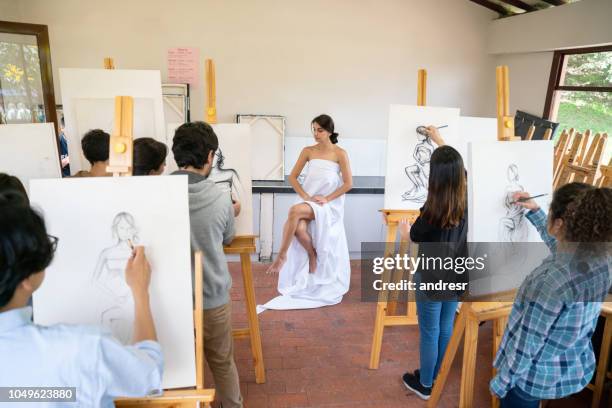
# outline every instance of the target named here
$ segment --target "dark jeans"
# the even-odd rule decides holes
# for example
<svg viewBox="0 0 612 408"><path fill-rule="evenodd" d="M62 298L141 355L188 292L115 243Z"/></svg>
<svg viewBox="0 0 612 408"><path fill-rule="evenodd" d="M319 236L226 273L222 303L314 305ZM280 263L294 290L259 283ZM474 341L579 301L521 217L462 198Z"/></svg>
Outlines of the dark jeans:
<svg viewBox="0 0 612 408"><path fill-rule="evenodd" d="M530 396L523 391L519 387L515 387L507 393L505 397L500 400L500 408L539 408L540 400Z"/></svg>

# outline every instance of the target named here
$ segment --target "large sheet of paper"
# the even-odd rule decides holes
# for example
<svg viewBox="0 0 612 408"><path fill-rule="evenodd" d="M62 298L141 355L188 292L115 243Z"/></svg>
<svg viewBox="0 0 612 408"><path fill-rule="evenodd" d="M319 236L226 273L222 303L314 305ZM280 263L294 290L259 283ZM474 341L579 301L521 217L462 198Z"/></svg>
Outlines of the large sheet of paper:
<svg viewBox="0 0 612 408"><path fill-rule="evenodd" d="M252 140L251 147L251 176L253 180L267 180L284 181L284 150L285 118L282 116L258 115L237 115L237 122L242 123L249 124L251 128L251 136Z"/></svg>
<svg viewBox="0 0 612 408"><path fill-rule="evenodd" d="M155 177L105 178L87 178L56 180L32 180L30 192L31 203L42 210L49 234L59 238L57 250L53 262L47 269L44 283L34 296L34 314L36 323L46 325L60 323L104 325L123 343L130 343L132 336L134 302L130 290L125 281L124 267L131 252L129 240L135 245L144 245L152 270L150 293L151 305L159 341L163 349L165 365L163 383L164 388L195 386L195 360L189 215L186 176L160 176Z"/></svg>
<svg viewBox="0 0 612 408"><path fill-rule="evenodd" d="M439 130L441 135L447 144L452 146L458 143L459 108L450 108L428 107L401 105L390 105L389 124L387 143L387 159L385 183L385 209L402 210L419 210L426 201L428 188L429 164L433 152L437 146L429 138L417 133L416 129L420 126L434 125L438 127L447 126Z"/></svg>
<svg viewBox="0 0 612 408"><path fill-rule="evenodd" d="M0 171L18 177L27 189L30 180L44 178L61 178L61 170L54 126L52 123L40 123L38 124L14 124L0 125Z"/></svg>
<svg viewBox="0 0 612 408"><path fill-rule="evenodd" d="M90 165L84 157L81 148L81 140L85 133L92 129L100 128L112 135L114 124L114 97L119 96L130 96L134 98L134 138L145 137L150 137L167 144L160 72L151 70L120 70L60 68L60 84L65 124L65 135L68 141L71 169L72 175L83 169L88 169Z"/></svg>

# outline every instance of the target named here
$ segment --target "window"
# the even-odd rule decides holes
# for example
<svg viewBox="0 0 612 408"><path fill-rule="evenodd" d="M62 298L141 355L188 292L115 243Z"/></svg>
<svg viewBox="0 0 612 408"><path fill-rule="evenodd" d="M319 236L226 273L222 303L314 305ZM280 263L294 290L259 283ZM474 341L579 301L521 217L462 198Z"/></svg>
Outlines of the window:
<svg viewBox="0 0 612 408"><path fill-rule="evenodd" d="M608 133L608 141L602 163L607 165L612 149L612 104L612 46L565 50L556 51L554 55L544 113L544 117L560 123L559 129L566 129L573 128L581 132L589 129L594 133ZM561 135L559 130L556 136Z"/></svg>

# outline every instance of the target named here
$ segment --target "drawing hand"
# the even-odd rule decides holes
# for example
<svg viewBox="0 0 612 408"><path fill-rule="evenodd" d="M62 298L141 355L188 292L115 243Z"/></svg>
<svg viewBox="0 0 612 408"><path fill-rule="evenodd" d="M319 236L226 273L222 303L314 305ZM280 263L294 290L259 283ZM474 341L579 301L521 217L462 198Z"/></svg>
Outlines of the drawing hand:
<svg viewBox="0 0 612 408"><path fill-rule="evenodd" d="M437 127L431 125L426 127L428 135L435 144L439 146L443 146L445 143L441 136Z"/></svg>
<svg viewBox="0 0 612 408"><path fill-rule="evenodd" d="M516 200L523 198L531 197L529 193L524 191L513 192L512 198L514 202L514 204L526 209L533 211L537 211L540 208L538 204L532 199L522 202Z"/></svg>
<svg viewBox="0 0 612 408"><path fill-rule="evenodd" d="M151 269L145 255L144 246L136 246L133 252L127 263L125 271L126 282L132 291L135 298L139 295L147 295L151 276Z"/></svg>
<svg viewBox="0 0 612 408"><path fill-rule="evenodd" d="M322 205L327 203L328 201L326 197L319 195L314 195L316 196L312 197L312 200L318 204Z"/></svg>
<svg viewBox="0 0 612 408"><path fill-rule="evenodd" d="M411 225L408 220L404 218L400 220L398 228L399 228L400 236L402 241L409 241Z"/></svg>

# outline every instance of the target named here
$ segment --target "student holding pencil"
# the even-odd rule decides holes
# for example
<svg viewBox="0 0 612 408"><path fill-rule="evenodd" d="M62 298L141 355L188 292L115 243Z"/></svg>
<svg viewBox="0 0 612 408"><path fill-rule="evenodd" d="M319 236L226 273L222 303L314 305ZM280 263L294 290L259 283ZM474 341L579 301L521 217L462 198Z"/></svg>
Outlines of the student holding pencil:
<svg viewBox="0 0 612 408"><path fill-rule="evenodd" d="M590 339L593 334L602 303L610 288L612 265L610 242L612 238L612 189L596 188L580 183L570 183L560 188L554 193L548 217L533 200L521 201L530 195L525 192L517 192L514 197L520 205L529 210L525 217L535 226L552 254L525 279L518 291L501 344L494 362L497 373L490 384L491 391L500 398L502 408L537 408L541 400L559 399L580 391L587 385L594 373L595 359Z"/></svg>

